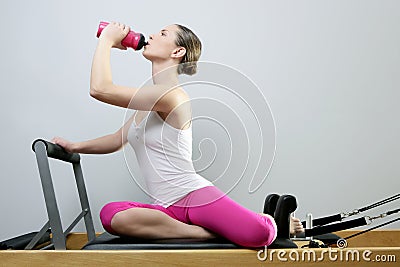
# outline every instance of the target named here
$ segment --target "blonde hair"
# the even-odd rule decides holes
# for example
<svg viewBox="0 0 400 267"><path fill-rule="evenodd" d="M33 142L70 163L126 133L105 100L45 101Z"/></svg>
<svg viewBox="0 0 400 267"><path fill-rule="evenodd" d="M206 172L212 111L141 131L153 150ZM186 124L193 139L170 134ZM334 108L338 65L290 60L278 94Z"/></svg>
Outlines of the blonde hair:
<svg viewBox="0 0 400 267"><path fill-rule="evenodd" d="M179 31L177 32L176 41L175 41L177 46L181 46L185 48L186 52L180 63L178 67L178 74L182 74L192 75L197 72L197 62L200 58L202 45L200 40L191 30L184 26L178 24L174 24L179 27Z"/></svg>

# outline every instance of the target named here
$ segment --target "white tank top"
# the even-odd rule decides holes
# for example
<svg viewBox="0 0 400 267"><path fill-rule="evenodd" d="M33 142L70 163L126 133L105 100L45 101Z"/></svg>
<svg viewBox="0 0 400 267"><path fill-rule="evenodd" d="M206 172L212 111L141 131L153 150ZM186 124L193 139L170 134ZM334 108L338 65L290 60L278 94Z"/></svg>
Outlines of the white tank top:
<svg viewBox="0 0 400 267"><path fill-rule="evenodd" d="M146 185L149 193L155 204L167 207L181 199L189 193L193 191L213 184L195 172L192 160L192 125L188 128L183 130L175 128L163 120L156 111L151 111L138 125L133 121L128 132L127 139L134 150Z"/></svg>

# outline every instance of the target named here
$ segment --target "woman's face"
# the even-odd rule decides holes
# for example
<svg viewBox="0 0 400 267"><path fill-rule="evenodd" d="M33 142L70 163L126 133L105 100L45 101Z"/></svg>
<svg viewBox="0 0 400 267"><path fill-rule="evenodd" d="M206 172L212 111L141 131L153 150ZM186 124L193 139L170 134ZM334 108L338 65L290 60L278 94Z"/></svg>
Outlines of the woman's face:
<svg viewBox="0 0 400 267"><path fill-rule="evenodd" d="M163 59L169 59L174 51L178 47L175 42L176 38L176 34L179 30L178 26L174 25L169 25L164 28L159 32L155 34L151 34L149 37L148 44L144 47L143 56L151 61Z"/></svg>

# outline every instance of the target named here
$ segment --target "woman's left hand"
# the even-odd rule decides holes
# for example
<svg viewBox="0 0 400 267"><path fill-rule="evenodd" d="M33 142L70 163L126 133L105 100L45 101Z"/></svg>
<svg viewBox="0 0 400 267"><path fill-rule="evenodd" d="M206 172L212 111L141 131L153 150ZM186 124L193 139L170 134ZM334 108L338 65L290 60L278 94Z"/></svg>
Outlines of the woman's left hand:
<svg viewBox="0 0 400 267"><path fill-rule="evenodd" d="M126 37L130 30L130 27L126 25L116 22L111 22L104 28L99 38L101 40L106 40L112 44L112 47L118 48L122 50L126 50L127 48L122 45L121 41Z"/></svg>

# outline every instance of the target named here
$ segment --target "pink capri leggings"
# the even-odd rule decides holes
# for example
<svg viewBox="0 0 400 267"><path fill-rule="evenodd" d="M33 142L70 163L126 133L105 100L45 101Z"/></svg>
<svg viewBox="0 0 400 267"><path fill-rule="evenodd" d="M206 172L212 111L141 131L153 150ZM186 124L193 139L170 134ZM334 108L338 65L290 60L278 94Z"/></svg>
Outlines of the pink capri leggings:
<svg viewBox="0 0 400 267"><path fill-rule="evenodd" d="M198 225L243 247L261 247L270 245L276 237L277 233L277 228L274 219L270 216L263 216L247 209L235 202L227 196L215 186L208 186L189 193L183 198L167 208L159 205L138 203L139 202L112 202L105 205L100 212L101 221L105 230L113 234L117 234L111 227L111 220L116 213L132 208L144 208L153 209L161 211L175 219L188 224Z"/></svg>

